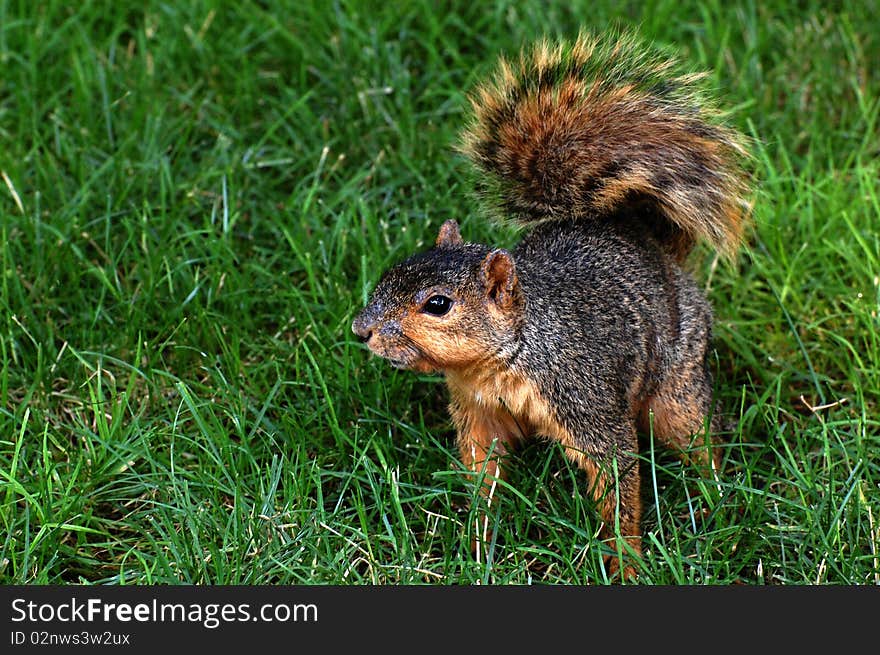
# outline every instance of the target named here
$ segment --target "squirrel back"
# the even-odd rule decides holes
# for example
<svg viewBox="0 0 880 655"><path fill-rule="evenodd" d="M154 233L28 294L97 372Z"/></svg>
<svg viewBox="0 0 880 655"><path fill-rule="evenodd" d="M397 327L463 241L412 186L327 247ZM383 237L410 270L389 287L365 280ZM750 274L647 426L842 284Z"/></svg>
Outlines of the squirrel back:
<svg viewBox="0 0 880 655"><path fill-rule="evenodd" d="M480 169L479 186L491 209L522 224L555 219L602 220L635 209L641 217L660 217L652 230L675 260L682 261L700 238L730 256L740 243L748 207L741 162L747 155L744 136L722 125L702 82L706 75L686 72L678 62L646 47L630 34L601 39L582 33L574 43L540 43L521 54L517 64L502 58L494 77L472 94L473 119L463 133L459 148Z"/></svg>

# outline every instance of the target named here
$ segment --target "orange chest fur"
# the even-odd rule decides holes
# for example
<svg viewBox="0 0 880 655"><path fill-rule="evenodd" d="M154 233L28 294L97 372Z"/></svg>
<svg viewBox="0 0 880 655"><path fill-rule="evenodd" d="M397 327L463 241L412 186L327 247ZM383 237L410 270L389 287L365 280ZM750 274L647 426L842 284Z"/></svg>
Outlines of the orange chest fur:
<svg viewBox="0 0 880 655"><path fill-rule="evenodd" d="M490 370L471 373L447 371L447 385L450 389L451 399L458 412L474 422L491 422L499 426L504 426L509 435L521 438L537 433L555 437L558 430L552 409L533 382L512 371L506 370Z"/></svg>

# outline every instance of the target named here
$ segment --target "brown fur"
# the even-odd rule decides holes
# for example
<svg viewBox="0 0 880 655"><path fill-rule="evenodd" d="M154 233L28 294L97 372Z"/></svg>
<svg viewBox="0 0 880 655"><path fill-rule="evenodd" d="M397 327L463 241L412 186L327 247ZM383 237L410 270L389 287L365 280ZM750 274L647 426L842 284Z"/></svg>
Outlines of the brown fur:
<svg viewBox="0 0 880 655"><path fill-rule="evenodd" d="M560 442L565 448L566 455L586 473L590 490L599 507L604 522L603 533L606 538L614 537L615 518L619 513L611 476L577 446L577 441L557 419L551 406L531 381L502 369L469 369L447 373L447 384L451 394L450 413L459 435L458 444L462 463L467 470L484 475L482 491L486 497L490 494L495 479L505 479L505 469L502 465L503 457L521 440L533 434L541 434ZM626 536L635 554L640 554L640 529L638 523L641 501L639 495L638 473L637 468L621 491L620 506L628 510L621 514L620 533ZM612 567L616 569L616 561L611 559Z"/></svg>
<svg viewBox="0 0 880 655"><path fill-rule="evenodd" d="M463 241L456 221L443 223L433 249L410 258L387 271L351 327L372 351L402 368L445 372L461 459L468 473L482 480L481 491L490 503L505 470L505 455L521 440L536 434L558 441L584 473L602 519L601 537L623 539L623 577L633 576L641 551L641 507L637 431L652 431L659 441L702 465L707 476L717 475L721 461L716 435L724 424L713 400L712 377L706 363L711 341L712 312L705 297L680 264L695 242L704 238L730 254L742 237L744 181L736 164L743 140L715 122L694 88L698 77L681 73L670 60L642 56L629 39L606 42L584 37L573 44L540 44L516 66L502 60L495 80L474 95L474 120L464 136L463 149L476 163L499 208L512 218L531 223L531 229L511 251ZM611 571L619 570L618 558L609 559ZM484 538L488 519L485 514L479 536Z"/></svg>
<svg viewBox="0 0 880 655"><path fill-rule="evenodd" d="M746 187L738 161L747 155L744 137L714 121L714 113L701 93L702 75L680 71L675 61L660 57L648 58L641 55L642 46L626 35L611 44L583 34L574 45L543 43L522 54L517 67L503 59L492 82L480 87L472 99L474 118L462 136L460 149L480 167L496 189L487 198L507 216L525 222L557 218L561 216L601 219L638 200L654 207L676 229L667 242L677 260L681 262L698 239L705 239L727 254L732 254L741 240L747 214ZM651 85L641 80L654 76L665 82Z"/></svg>

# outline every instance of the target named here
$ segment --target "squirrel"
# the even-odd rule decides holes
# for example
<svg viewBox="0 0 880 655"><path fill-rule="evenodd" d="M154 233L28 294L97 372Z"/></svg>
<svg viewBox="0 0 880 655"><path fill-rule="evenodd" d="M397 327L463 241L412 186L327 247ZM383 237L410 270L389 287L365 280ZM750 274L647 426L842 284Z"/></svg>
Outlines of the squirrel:
<svg viewBox="0 0 880 655"><path fill-rule="evenodd" d="M491 212L529 229L512 250L464 241L455 219L443 223L433 248L386 270L351 327L372 352L399 368L444 373L463 466L484 481L480 487L490 501L506 453L522 439L535 434L559 441L568 457L584 470L603 522L599 533L606 539L619 539L616 557L605 555L611 573L631 577L641 556L641 508L637 434L652 431L658 441L699 462L713 476L721 467L718 435L725 427L708 365L713 317L709 302L682 265L700 239L732 258L750 218L744 162L749 158L746 136L723 124L699 74L626 32L603 38L582 32L575 41L541 42L521 52L518 63L501 58L495 75L470 95L473 113L457 147L476 167L478 188Z"/></svg>

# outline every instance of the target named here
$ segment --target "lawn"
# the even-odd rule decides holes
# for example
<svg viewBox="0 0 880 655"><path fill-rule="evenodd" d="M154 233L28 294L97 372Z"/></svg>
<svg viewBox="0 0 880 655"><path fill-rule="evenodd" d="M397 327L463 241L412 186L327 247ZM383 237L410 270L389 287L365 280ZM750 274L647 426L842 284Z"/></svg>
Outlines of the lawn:
<svg viewBox="0 0 880 655"><path fill-rule="evenodd" d="M472 172L452 147L466 117L466 93L497 59L544 35L574 37L579 30L631 26L709 74L730 122L754 139L754 228L737 260L727 263L702 246L688 264L711 298L717 316L713 360L720 400L739 425L726 439L720 486L702 482L697 471L645 438L642 451L644 556L640 584L880 584L880 44L880 7L868 1L847 11L846 3L659 0L652 2L428 2L293 1L87 2L0 0L0 583L428 584L517 583L601 584L608 581L596 513L579 472L555 445L535 440L518 452L493 514L493 547L477 559L471 552L473 490L460 470L441 377L395 370L366 351L349 327L384 268L431 244L443 220L457 218L466 239L510 246L517 234L487 220L474 194Z"/></svg>

